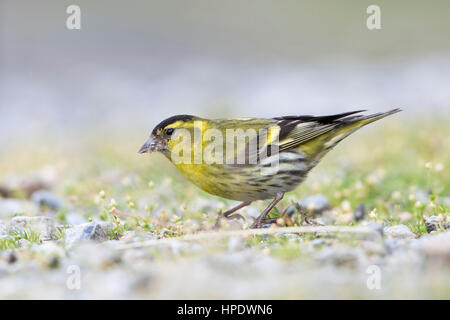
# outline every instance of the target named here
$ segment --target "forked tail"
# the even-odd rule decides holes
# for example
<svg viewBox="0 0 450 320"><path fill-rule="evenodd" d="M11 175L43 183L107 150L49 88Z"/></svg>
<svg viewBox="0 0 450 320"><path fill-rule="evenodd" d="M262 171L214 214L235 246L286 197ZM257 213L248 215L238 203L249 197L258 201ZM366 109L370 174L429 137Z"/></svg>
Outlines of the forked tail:
<svg viewBox="0 0 450 320"><path fill-rule="evenodd" d="M319 159L341 141L354 132L360 128L368 124L393 114L400 112L402 110L397 108L386 112L369 115L354 115L341 118L334 121L337 125L335 129L319 137L312 146L310 144L310 150L314 150L309 154L317 155L317 159ZM320 147L322 144L322 148Z"/></svg>
<svg viewBox="0 0 450 320"><path fill-rule="evenodd" d="M345 127L349 129L358 128L378 120L388 116L399 112L403 110L397 108L389 111L365 116L366 115L360 115L347 117L340 119L341 123L342 121L344 125L343 127Z"/></svg>

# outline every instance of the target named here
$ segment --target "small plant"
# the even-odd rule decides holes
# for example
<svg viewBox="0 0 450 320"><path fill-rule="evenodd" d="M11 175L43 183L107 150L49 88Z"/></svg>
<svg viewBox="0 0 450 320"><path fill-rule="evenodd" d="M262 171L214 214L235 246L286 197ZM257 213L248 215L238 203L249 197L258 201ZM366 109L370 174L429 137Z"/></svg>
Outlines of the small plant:
<svg viewBox="0 0 450 320"><path fill-rule="evenodd" d="M19 247L19 245L15 239L11 238L3 238L1 239L0 240L0 251L2 251L11 250Z"/></svg>
<svg viewBox="0 0 450 320"><path fill-rule="evenodd" d="M40 235L34 231L30 229L26 230L22 230L18 231L19 230L10 231L10 235L17 241L24 239L32 243L39 243L41 242L40 237Z"/></svg>

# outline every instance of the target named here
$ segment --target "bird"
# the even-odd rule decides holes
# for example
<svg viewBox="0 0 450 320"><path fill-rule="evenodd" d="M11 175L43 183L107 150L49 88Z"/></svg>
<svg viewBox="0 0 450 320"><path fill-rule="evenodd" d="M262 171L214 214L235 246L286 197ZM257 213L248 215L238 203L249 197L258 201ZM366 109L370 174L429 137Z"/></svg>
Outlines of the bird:
<svg viewBox="0 0 450 320"><path fill-rule="evenodd" d="M360 113L368 110L360 110L322 116L301 115L266 118L210 119L185 114L169 117L158 124L151 132L150 137L138 151L140 153L149 153L160 152L172 162L185 178L201 189L213 195L227 199L239 201L238 205L222 213L217 217L215 228L220 228L221 219L243 218L236 211L250 205L253 201L271 199L272 201L252 223L250 228L263 228L270 219L266 219L267 215L283 198L286 192L292 191L306 179L307 175L332 148L345 138L365 125L401 111L397 108L389 111L366 115Z"/></svg>

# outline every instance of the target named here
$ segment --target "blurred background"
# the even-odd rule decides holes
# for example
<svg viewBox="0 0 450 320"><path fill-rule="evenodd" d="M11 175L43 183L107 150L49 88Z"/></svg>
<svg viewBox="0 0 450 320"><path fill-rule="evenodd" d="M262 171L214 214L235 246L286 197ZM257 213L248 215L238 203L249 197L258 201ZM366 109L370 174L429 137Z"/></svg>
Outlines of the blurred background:
<svg viewBox="0 0 450 320"><path fill-rule="evenodd" d="M1 0L0 8L0 144L33 145L44 136L62 144L73 143L88 130L94 128L110 144L110 132L141 135L143 139L130 142L136 149L153 126L166 117L180 113L194 114L206 117L268 117L291 114L322 114L366 108L372 111L382 111L395 107L404 108L404 118L413 111L425 114L448 115L450 96L450 43L447 38L450 31L450 2L445 0L423 1L376 1L381 9L381 30L370 30L366 27L367 7L375 1L356 1L285 1L278 3L271 1L173 1L54 1L44 0L37 2ZM66 25L66 9L71 3L81 7L81 30L67 30Z"/></svg>
<svg viewBox="0 0 450 320"><path fill-rule="evenodd" d="M224 299L313 298L450 298L450 172L450 0L377 0L284 0L98 1L77 0L0 0L0 298L220 298ZM368 228L378 237L298 233L187 242L178 237L212 229L217 215L236 203L209 195L189 183L162 155L143 156L136 153L155 125L169 116L185 113L206 117L267 117L308 114L321 115L361 109L378 112L400 107L405 111L375 123L346 139L319 164L299 188L288 194L272 212L278 227L304 225L303 215L295 210L294 202L312 210L313 218L327 226L354 226ZM82 291L67 288L68 266L79 266L83 276ZM381 30L367 29L367 6L374 4L381 8ZM81 7L81 30L69 30L66 25L68 5ZM382 273L381 290L373 290L367 286L368 266L379 266ZM268 205L259 200L241 211L249 223ZM119 246L162 239L153 246L123 250Z"/></svg>

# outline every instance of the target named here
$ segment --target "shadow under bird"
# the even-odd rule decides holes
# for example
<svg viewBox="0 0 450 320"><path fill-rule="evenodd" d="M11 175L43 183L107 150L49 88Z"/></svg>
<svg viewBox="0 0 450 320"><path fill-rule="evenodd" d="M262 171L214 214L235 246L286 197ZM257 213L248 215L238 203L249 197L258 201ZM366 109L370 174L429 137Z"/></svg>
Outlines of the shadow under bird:
<svg viewBox="0 0 450 320"><path fill-rule="evenodd" d="M162 152L187 179L203 190L214 195L241 202L240 204L221 214L217 217L216 227L220 227L220 219L242 217L233 213L257 200L274 199L252 224L251 228L260 228L270 220L265 218L271 210L283 197L285 193L293 190L305 179L309 171L317 165L324 155L346 137L360 128L372 122L401 111L400 109L394 109L387 112L368 115L354 115L366 110L355 111L325 116L287 116L268 119L251 118L239 119L205 119L190 115L177 115L164 120L154 128L148 140L140 149L138 153ZM182 140L177 133L189 133L191 137L198 136L202 137L209 129L214 131L216 140L218 132L225 138L230 130L247 132L251 130L257 133L256 137L250 135L245 138L243 143L233 146L231 153L226 150L219 150L225 157L224 161L208 161L208 152L201 156L202 161L174 161L174 153L178 152ZM201 140L199 144L194 139L188 143L188 150L193 153L188 160L192 160L196 157L192 150L206 151L212 140ZM228 141L218 145L224 149ZM238 162L240 158L244 158L244 162Z"/></svg>

